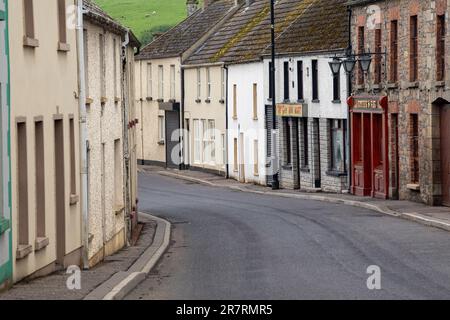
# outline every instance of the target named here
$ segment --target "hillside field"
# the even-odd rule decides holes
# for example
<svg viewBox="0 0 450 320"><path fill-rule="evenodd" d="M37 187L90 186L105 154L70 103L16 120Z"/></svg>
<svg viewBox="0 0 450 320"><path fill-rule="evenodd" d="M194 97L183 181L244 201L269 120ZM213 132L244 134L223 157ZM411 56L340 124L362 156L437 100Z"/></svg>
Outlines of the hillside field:
<svg viewBox="0 0 450 320"><path fill-rule="evenodd" d="M164 31L182 21L186 16L186 0L95 0L107 13L127 27L131 28L136 35L144 44L149 42L152 38L152 33L156 31Z"/></svg>

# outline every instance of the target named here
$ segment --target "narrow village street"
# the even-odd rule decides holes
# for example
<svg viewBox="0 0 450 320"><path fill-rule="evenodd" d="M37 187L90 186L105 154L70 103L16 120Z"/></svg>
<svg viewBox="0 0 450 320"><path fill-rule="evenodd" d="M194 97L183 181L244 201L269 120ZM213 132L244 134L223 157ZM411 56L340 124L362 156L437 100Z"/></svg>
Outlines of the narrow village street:
<svg viewBox="0 0 450 320"><path fill-rule="evenodd" d="M172 224L172 239L170 248L147 279L128 295L126 299L398 299L444 299L450 295L450 255L447 249L450 241L448 232L363 209L341 205L246 193L207 186L162 176L154 172L140 173L139 195L141 210L169 220ZM373 264L381 268L381 290L368 290L366 269Z"/></svg>

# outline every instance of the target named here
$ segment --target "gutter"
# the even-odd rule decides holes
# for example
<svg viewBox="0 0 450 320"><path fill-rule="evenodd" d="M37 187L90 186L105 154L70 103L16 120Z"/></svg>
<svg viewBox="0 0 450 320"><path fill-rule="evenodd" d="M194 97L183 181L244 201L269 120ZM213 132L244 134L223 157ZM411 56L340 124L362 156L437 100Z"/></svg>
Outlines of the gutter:
<svg viewBox="0 0 450 320"><path fill-rule="evenodd" d="M77 27L77 40L78 62L79 101L80 147L81 173L81 197L82 221L83 265L84 269L89 269L89 257L88 253L89 243L89 226L88 203L88 173L87 152L88 148L86 116L86 81L85 77L84 50L83 6L83 0L77 0L77 16L78 20Z"/></svg>

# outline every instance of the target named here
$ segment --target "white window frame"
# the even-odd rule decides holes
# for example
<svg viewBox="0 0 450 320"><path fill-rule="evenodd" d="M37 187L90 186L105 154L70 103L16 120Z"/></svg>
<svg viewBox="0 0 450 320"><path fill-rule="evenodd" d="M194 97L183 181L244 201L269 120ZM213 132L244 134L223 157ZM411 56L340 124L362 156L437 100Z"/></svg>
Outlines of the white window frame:
<svg viewBox="0 0 450 320"><path fill-rule="evenodd" d="M151 98L152 96L152 84L153 86L152 79L152 63L147 63L147 97Z"/></svg>
<svg viewBox="0 0 450 320"><path fill-rule="evenodd" d="M209 67L206 68L206 73L207 89L207 99L210 100L211 98L211 72Z"/></svg>
<svg viewBox="0 0 450 320"><path fill-rule="evenodd" d="M216 163L216 135L215 120L213 119L209 119L208 122L208 126L209 154L209 161L212 165Z"/></svg>
<svg viewBox="0 0 450 320"><path fill-rule="evenodd" d="M208 122L206 119L202 119L201 121L202 137L202 144L201 151L202 149L201 155L202 153L201 159L202 157L202 163L206 163L210 161L210 157L207 153L209 143L209 139Z"/></svg>
<svg viewBox="0 0 450 320"><path fill-rule="evenodd" d="M158 116L158 142L160 143L165 141L165 121L164 116L160 116L162 115Z"/></svg>
<svg viewBox="0 0 450 320"><path fill-rule="evenodd" d="M201 69L199 68L196 69L197 73L197 100L200 100L201 96Z"/></svg>
<svg viewBox="0 0 450 320"><path fill-rule="evenodd" d="M175 65L170 65L170 99L176 100L175 99L175 76L176 74Z"/></svg>
<svg viewBox="0 0 450 320"><path fill-rule="evenodd" d="M221 70L221 100L224 101L225 99L226 89L225 85L226 86L225 76L226 76L225 68L222 67Z"/></svg>
<svg viewBox="0 0 450 320"><path fill-rule="evenodd" d="M158 68L158 98L162 100L164 99L164 69L163 65L159 65Z"/></svg>

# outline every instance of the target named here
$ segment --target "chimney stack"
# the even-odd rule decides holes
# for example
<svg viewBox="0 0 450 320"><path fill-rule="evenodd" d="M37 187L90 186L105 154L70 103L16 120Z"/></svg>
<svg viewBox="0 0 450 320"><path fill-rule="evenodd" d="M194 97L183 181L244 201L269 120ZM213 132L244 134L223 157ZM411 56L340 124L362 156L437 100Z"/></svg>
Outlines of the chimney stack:
<svg viewBox="0 0 450 320"><path fill-rule="evenodd" d="M213 1L214 3L214 0L203 0L203 8L205 8L209 6Z"/></svg>
<svg viewBox="0 0 450 320"><path fill-rule="evenodd" d="M187 0L186 4L187 8L187 15L190 16L196 11L198 10L198 4L199 4L198 0Z"/></svg>

